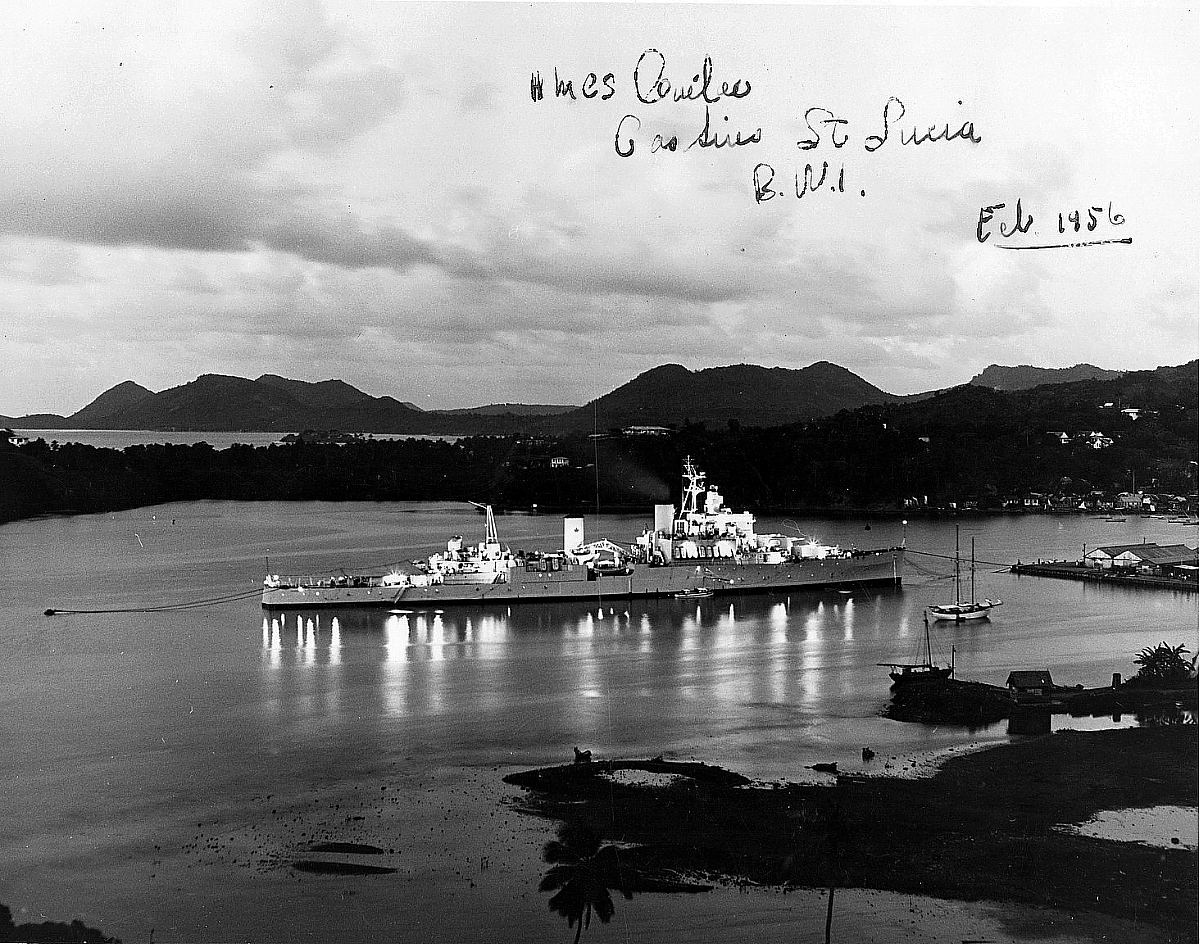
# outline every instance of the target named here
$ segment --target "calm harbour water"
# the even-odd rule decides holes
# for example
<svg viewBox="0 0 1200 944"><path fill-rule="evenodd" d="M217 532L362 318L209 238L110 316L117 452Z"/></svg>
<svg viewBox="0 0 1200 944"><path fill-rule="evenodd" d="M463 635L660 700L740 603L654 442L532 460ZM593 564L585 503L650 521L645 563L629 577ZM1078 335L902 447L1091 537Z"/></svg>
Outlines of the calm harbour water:
<svg viewBox="0 0 1200 944"><path fill-rule="evenodd" d="M599 755L696 757L763 779L802 779L818 760L860 769L863 745L877 751L872 770L919 768L933 753L1008 739L1004 724L981 730L899 724L877 716L887 698L887 677L875 663L912 658L922 638L921 608L952 596L952 583L921 572L950 570L949 561L913 555L903 590L630 602L620 607L568 604L415 612L364 611L264 614L253 595L221 605L170 612L42 616L43 609L129 609L254 592L265 570L310 573L343 566L365 569L425 556L454 532L475 538L483 519L455 505L199 502L107 514L19 522L0 527L1 705L0 860L7 864L0 897L23 920L81 918L129 941L157 940L559 940L568 932L536 890L549 824L516 814L502 776L509 770L569 760L575 744ZM934 651L955 648L960 675L1001 684L1013 668L1049 668L1059 683L1106 684L1112 672L1133 673L1132 654L1163 639L1197 648L1196 596L1014 576L980 564L977 593L1006 601L990 621L957 627L934 623ZM963 546L994 562L1076 556L1083 546L1141 541L1196 543L1196 530L1149 519L1009 517L962 520ZM734 895L716 905L650 896L619 905L613 927L589 929L588 937L663 939L664 914L676 939L725 939L717 923L778 906L770 900ZM306 875L285 866L319 840L373 843L396 874L364 878ZM820 539L868 547L900 543L900 522L800 521ZM499 520L503 540L528 549L561 546L560 518L510 516ZM909 548L953 555L954 523L915 520L906 527ZM587 519L588 537L630 541L644 524L640 517ZM1058 726L1110 726L1112 719L1063 719Z"/></svg>

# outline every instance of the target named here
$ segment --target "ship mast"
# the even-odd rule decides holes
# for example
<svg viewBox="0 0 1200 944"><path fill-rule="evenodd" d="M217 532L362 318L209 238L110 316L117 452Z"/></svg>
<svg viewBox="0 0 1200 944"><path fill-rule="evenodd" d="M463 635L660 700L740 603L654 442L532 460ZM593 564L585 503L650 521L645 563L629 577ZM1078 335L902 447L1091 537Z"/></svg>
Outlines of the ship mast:
<svg viewBox="0 0 1200 944"><path fill-rule="evenodd" d="M961 603L960 566L960 550L959 527L956 523L956 543L955 566L955 603Z"/></svg>
<svg viewBox="0 0 1200 944"><path fill-rule="evenodd" d="M973 535L971 545L971 567L970 571L971 581L971 603L974 604L976 596L975 587L975 539Z"/></svg>
<svg viewBox="0 0 1200 944"><path fill-rule="evenodd" d="M697 471L689 454L684 461L684 487L680 510L676 520L684 520L687 514L700 511L700 497L704 490L704 473Z"/></svg>

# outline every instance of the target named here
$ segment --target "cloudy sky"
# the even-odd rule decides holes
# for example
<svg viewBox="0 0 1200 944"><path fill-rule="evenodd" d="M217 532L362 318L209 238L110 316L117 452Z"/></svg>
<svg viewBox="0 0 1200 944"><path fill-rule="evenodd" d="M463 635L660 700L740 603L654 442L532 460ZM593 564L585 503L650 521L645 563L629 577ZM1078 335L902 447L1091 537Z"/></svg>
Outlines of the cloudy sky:
<svg viewBox="0 0 1200 944"><path fill-rule="evenodd" d="M158 390L210 373L335 378L434 409L501 401L580 403L657 364L802 366L825 358L900 394L963 382L988 363L1148 368L1198 356L1197 19L1183 8L1015 8L434 4L220 6L204 4L6 6L0 54L0 413L71 412L125 378ZM670 98L696 84L706 56L713 61L707 115L713 139L759 137L746 146L693 147L706 122L706 102ZM822 188L797 199L794 175L830 167ZM980 207L1001 203L988 242L976 239ZM1132 243L1017 251L1004 246L1107 240ZM953 140L903 144L915 131L963 132ZM1033 226L1006 239L1017 197ZM755 201L754 168L765 181L773 170L774 199ZM572 81L577 100L555 96L554 72ZM600 76L594 99L581 94L589 71ZM545 98L532 100L531 74L541 74ZM1075 235L1068 214L1082 207L1084 228ZM652 152L656 134L679 147Z"/></svg>

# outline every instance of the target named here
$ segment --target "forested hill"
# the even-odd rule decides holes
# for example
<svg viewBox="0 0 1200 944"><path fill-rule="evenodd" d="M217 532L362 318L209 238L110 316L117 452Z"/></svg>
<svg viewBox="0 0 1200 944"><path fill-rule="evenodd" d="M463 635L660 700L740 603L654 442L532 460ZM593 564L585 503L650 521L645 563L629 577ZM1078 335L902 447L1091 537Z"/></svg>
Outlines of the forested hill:
<svg viewBox="0 0 1200 944"><path fill-rule="evenodd" d="M1103 369L1090 364L1081 364L1066 368L1046 368L1024 365L1010 367L993 364L970 380L970 384L1002 390L1022 390L1042 385L1068 383L1083 380L1115 379L1123 372Z"/></svg>
<svg viewBox="0 0 1200 944"><path fill-rule="evenodd" d="M252 379L213 374L155 393L129 380L118 384L72 415L37 414L13 418L0 416L0 424L22 429L133 429L297 432L308 429L353 432L466 435L563 434L639 426L677 427L692 424L774 427L818 418L871 405L912 404L936 397L932 392L897 397L843 367L821 360L801 369L773 368L744 364L693 370L677 364L659 365L583 406L508 403L447 410L423 409L389 396L372 396L341 380L305 382L268 374ZM1070 379L1116 380L1121 374L1085 365L1064 369L992 366L971 381L971 386L983 389L1022 390L1036 385L1065 387Z"/></svg>
<svg viewBox="0 0 1200 944"><path fill-rule="evenodd" d="M343 445L303 443L217 451L208 446L136 446L121 451L39 441L16 447L0 444L0 521L49 512L108 510L169 501L202 499L461 500L491 501L503 507L586 508L594 507L597 479L604 507L640 508L677 499L681 458L690 453L735 506L779 510L976 506L1000 508L1008 497L1032 491L1061 496L1068 507L1094 491L1114 495L1133 486L1167 495L1195 495L1200 366L1194 361L1183 366L1126 374L1118 378L1003 392L967 384L919 401L870 405L803 422L774 427L743 426L734 419L720 424L686 424L664 435L607 435L597 440L583 433L465 438L457 442L365 441Z"/></svg>
<svg viewBox="0 0 1200 944"><path fill-rule="evenodd" d="M307 429L394 433L471 435L527 432L562 433L638 425L681 425L689 422L724 423L732 419L747 425L771 426L830 414L844 409L899 400L846 369L823 361L801 369L767 368L748 364L693 371L679 365L666 365L649 370L584 407L528 404L504 404L448 410L423 410L388 396L374 397L338 379L309 383L267 374L254 379L211 374L155 394L130 380L117 385L77 412L66 417L43 414L5 420L9 426L29 428L137 429L298 431Z"/></svg>
<svg viewBox="0 0 1200 944"><path fill-rule="evenodd" d="M642 425L682 425L692 421L719 425L733 420L743 425L774 426L823 416L869 404L894 402L900 400L846 369L823 360L798 370L744 364L693 371L677 364L661 366L646 372L574 412L557 416L548 429L592 430L594 422L602 429Z"/></svg>

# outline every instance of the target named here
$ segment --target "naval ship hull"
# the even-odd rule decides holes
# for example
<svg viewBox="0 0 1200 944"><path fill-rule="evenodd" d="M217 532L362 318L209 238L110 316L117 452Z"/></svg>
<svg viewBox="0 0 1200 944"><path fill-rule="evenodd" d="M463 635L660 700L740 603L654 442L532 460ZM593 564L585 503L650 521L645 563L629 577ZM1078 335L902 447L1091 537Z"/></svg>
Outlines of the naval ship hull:
<svg viewBox="0 0 1200 944"><path fill-rule="evenodd" d="M571 600L625 599L667 596L702 585L721 595L803 589L841 588L874 585L900 585L903 548L856 552L852 556L820 559L793 560L778 564L746 563L731 561L680 562L664 566L632 565L629 573L605 574L578 563L547 572L514 567L508 582L480 583L443 583L426 586L391 587L317 586L263 588L262 606L270 609L341 606L431 606Z"/></svg>

